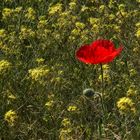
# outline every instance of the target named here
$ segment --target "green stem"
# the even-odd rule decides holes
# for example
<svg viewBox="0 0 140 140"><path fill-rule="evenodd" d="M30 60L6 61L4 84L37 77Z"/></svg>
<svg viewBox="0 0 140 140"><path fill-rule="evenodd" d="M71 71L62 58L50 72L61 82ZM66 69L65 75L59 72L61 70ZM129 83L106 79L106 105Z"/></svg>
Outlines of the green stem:
<svg viewBox="0 0 140 140"><path fill-rule="evenodd" d="M102 83L101 81L102 87L102 96L104 93L104 84L103 75L104 77L103 72L103 67L101 63L100 65L101 69L101 73Z"/></svg>
<svg viewBox="0 0 140 140"><path fill-rule="evenodd" d="M103 73L103 69L102 64L100 64L101 70L101 74L102 82L101 80L102 93L101 99L102 109L105 116L105 112L104 101L104 79L103 75L104 77Z"/></svg>

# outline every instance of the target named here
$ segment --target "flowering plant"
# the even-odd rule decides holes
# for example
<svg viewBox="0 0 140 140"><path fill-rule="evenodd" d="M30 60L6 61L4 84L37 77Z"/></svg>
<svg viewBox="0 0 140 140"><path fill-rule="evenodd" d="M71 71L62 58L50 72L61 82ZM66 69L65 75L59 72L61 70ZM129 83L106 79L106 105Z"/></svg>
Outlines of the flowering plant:
<svg viewBox="0 0 140 140"><path fill-rule="evenodd" d="M102 64L107 63L113 61L114 58L120 54L123 48L122 45L120 48L116 49L115 48L113 42L109 40L102 40L100 39L95 41L89 45L85 45L81 47L80 48L76 53L76 57L81 61L85 63L93 64L97 64L101 63Z"/></svg>

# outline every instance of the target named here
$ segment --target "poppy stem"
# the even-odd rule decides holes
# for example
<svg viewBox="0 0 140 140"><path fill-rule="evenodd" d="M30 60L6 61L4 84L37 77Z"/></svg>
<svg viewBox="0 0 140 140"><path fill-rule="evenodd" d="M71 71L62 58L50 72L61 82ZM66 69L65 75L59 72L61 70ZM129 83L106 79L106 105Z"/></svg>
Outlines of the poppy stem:
<svg viewBox="0 0 140 140"><path fill-rule="evenodd" d="M101 80L102 90L102 94L101 99L102 109L105 116L105 112L104 101L104 81L103 68L102 64L100 64L101 72Z"/></svg>
<svg viewBox="0 0 140 140"><path fill-rule="evenodd" d="M102 86L102 96L104 92L104 83L103 76L104 78L103 72L103 68L102 64L100 64L101 70L101 78L102 82L101 80L102 84L101 82Z"/></svg>

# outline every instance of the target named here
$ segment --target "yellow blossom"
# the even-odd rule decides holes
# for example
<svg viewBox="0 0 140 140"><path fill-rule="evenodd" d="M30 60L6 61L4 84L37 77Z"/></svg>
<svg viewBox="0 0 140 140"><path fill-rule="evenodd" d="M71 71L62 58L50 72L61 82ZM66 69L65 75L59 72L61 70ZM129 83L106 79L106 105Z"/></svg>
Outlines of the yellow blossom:
<svg viewBox="0 0 140 140"><path fill-rule="evenodd" d="M49 8L49 14L52 15L57 14L55 13L60 13L62 10L62 4L58 3L50 7Z"/></svg>
<svg viewBox="0 0 140 140"><path fill-rule="evenodd" d="M7 121L10 126L14 126L15 125L15 121L16 121L18 117L16 112L12 110L9 110L9 111L5 113L4 120Z"/></svg>
<svg viewBox="0 0 140 140"><path fill-rule="evenodd" d="M25 15L26 18L30 20L34 20L35 18L35 14L36 14L35 10L31 7L30 6L27 10L27 13Z"/></svg>
<svg viewBox="0 0 140 140"><path fill-rule="evenodd" d="M83 12L89 9L89 7L83 6L82 5L81 11Z"/></svg>
<svg viewBox="0 0 140 140"><path fill-rule="evenodd" d="M117 103L117 106L120 112L120 113L125 114L130 113L130 112L135 114L136 110L134 104L134 102L132 101L133 100L128 97L122 97L122 99L121 97Z"/></svg>
<svg viewBox="0 0 140 140"><path fill-rule="evenodd" d="M80 30L78 29L73 29L71 33L71 34L76 36L80 35Z"/></svg>
<svg viewBox="0 0 140 140"><path fill-rule="evenodd" d="M140 38L140 28L139 28L136 33L137 34L135 34L137 38Z"/></svg>
<svg viewBox="0 0 140 140"><path fill-rule="evenodd" d="M14 12L19 13L22 11L22 7L16 7L14 10Z"/></svg>
<svg viewBox="0 0 140 140"><path fill-rule="evenodd" d="M37 58L36 61L38 64L42 64L45 60L46 59L41 58Z"/></svg>
<svg viewBox="0 0 140 140"><path fill-rule="evenodd" d="M64 118L61 123L64 127L71 125L71 122L69 118Z"/></svg>
<svg viewBox="0 0 140 140"><path fill-rule="evenodd" d="M69 105L71 106L68 106L67 110L70 112L78 111L77 110L77 106L73 105Z"/></svg>
<svg viewBox="0 0 140 140"><path fill-rule="evenodd" d="M6 60L0 60L0 75L3 74L5 74L11 67L11 63Z"/></svg>
<svg viewBox="0 0 140 140"><path fill-rule="evenodd" d="M33 81L37 81L41 84L45 84L45 80L47 77L50 70L44 66L39 66L41 67L34 68L29 70L29 75Z"/></svg>
<svg viewBox="0 0 140 140"><path fill-rule="evenodd" d="M138 91L135 85L133 84L128 88L127 95L128 96L132 97L133 96L137 96L138 95Z"/></svg>
<svg viewBox="0 0 140 140"><path fill-rule="evenodd" d="M44 28L47 24L47 20L41 19L38 23L37 28L40 29L40 28L44 29Z"/></svg>
<svg viewBox="0 0 140 140"><path fill-rule="evenodd" d="M46 101L45 105L49 111L54 105L54 102L55 101L51 100L47 102Z"/></svg>
<svg viewBox="0 0 140 140"><path fill-rule="evenodd" d="M96 24L97 24L101 21L100 20L99 18L93 18L91 17L88 19L91 25Z"/></svg>
<svg viewBox="0 0 140 140"><path fill-rule="evenodd" d="M72 10L76 8L76 3L74 2L70 2L69 4L69 8Z"/></svg>
<svg viewBox="0 0 140 140"><path fill-rule="evenodd" d="M137 71L134 69L130 69L129 72L131 77L133 77L137 75Z"/></svg>
<svg viewBox="0 0 140 140"><path fill-rule="evenodd" d="M33 31L31 31L33 30L24 26L21 26L21 29L19 38L22 39L31 38L35 37L35 32Z"/></svg>
<svg viewBox="0 0 140 140"><path fill-rule="evenodd" d="M6 30L4 29L0 29L0 39L3 38L5 38L7 34L6 35Z"/></svg>
<svg viewBox="0 0 140 140"><path fill-rule="evenodd" d="M85 24L81 22L76 22L76 27L80 29L84 29L85 28Z"/></svg>
<svg viewBox="0 0 140 140"><path fill-rule="evenodd" d="M2 16L4 16L1 18L6 19L12 16L13 10L13 9L8 8L4 8L2 12Z"/></svg>

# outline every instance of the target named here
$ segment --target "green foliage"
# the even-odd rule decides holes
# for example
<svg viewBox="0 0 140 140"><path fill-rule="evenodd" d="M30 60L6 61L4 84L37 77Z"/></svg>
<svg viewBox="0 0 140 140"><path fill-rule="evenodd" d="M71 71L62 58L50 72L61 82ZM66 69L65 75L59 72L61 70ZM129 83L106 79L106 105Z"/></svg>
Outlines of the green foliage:
<svg viewBox="0 0 140 140"><path fill-rule="evenodd" d="M67 140L114 139L132 139L136 140L140 138L140 127L139 123L140 107L140 62L139 58L140 54L140 4L140 0L129 0L125 1L115 0L82 0L26 0L0 0L0 138L8 140L17 139ZM80 62L75 58L75 52L81 45L90 43L98 38L111 39L117 47L122 44L124 47L122 54L111 63L103 66L104 76L104 100L101 99L102 86L101 85L102 79L99 65L87 65ZM87 89L93 89L94 93L91 94L87 93Z"/></svg>

